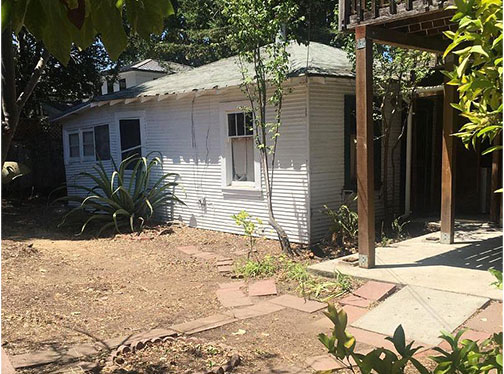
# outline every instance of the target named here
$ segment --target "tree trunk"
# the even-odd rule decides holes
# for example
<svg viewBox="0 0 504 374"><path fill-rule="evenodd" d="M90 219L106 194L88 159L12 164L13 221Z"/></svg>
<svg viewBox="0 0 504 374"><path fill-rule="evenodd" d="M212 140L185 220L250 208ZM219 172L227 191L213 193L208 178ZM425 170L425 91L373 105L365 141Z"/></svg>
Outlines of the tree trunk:
<svg viewBox="0 0 504 374"><path fill-rule="evenodd" d="M264 153L265 151L261 150L261 161L263 173L265 181L265 187L267 198L267 203L269 218L269 223L275 230L278 236L279 241L283 252L291 256L293 253L288 236L284 229L279 225L274 216L272 201L271 181L270 180L267 159Z"/></svg>
<svg viewBox="0 0 504 374"><path fill-rule="evenodd" d="M39 81L50 55L48 51L44 49L26 85L19 95L16 100L15 62L14 53L13 32L8 28L2 32L2 88L3 92L2 99L2 169L19 122L21 112L32 93L35 87Z"/></svg>

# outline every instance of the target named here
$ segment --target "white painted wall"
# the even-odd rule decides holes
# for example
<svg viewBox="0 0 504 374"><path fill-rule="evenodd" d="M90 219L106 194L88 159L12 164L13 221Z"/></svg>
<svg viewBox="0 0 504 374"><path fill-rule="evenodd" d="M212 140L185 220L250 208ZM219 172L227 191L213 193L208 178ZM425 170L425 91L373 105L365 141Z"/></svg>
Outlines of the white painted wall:
<svg viewBox="0 0 504 374"><path fill-rule="evenodd" d="M237 233L243 233L230 216L243 209L267 223L267 212L264 194L235 191L223 188L222 179L224 152L222 138L226 136L221 121L220 107L246 99L238 87L217 94L213 92L197 97L193 94L179 99L174 96L160 102L150 101L143 103L117 104L113 106L106 105L89 110L64 120L63 127L66 153L67 131L95 124L109 123L111 142L111 152L116 161L120 159L118 124L120 116L142 116L144 128L144 154L155 150L163 153L163 171L179 173L185 192L179 190L178 195L188 206L175 206L174 211L166 211L163 218L167 220L172 216L194 227ZM292 91L286 97L284 102L283 119L275 172L273 203L278 221L285 229L293 242L309 242L308 220L308 146L306 86L303 79L298 79ZM77 172L90 169L94 162L66 162L67 179L70 185ZM267 237L276 238L276 234L270 228L267 232Z"/></svg>
<svg viewBox="0 0 504 374"><path fill-rule="evenodd" d="M133 71L120 72L118 75L118 80L122 79L126 79L126 89L131 87L142 83L151 80L156 79L167 74L160 72L155 72L143 71L131 70ZM107 80L103 80L101 91L103 95L107 94ZM114 92L119 91L119 83L117 80L114 84Z"/></svg>
<svg viewBox="0 0 504 374"><path fill-rule="evenodd" d="M329 220L323 211L325 205L332 209L338 209L341 204L348 204L356 210L356 203L352 198L351 191L344 191L345 171L344 142L344 95L355 95L355 83L353 79L347 78L311 78L308 90L309 112L309 167L310 191L311 241L315 242L327 236L330 224ZM383 201L380 189L375 191L375 206L377 221L383 217ZM399 192L400 180L399 176L400 148L395 156L397 176L395 181L396 187L396 198L393 206L397 209L399 202ZM396 139L400 129L400 123L396 123L393 127L391 139ZM392 196L392 166L389 162L389 196ZM383 175L383 156L382 158L382 177Z"/></svg>

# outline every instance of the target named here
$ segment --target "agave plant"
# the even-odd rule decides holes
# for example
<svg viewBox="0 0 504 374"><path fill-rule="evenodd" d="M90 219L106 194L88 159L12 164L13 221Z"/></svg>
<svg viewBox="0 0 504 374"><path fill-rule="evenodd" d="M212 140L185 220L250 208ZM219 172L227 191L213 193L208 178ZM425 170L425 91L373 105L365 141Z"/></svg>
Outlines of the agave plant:
<svg viewBox="0 0 504 374"><path fill-rule="evenodd" d="M148 221L152 219L155 214L160 208L176 203L185 204L175 196L174 191L179 184L176 180L179 174L173 173L166 173L151 182L151 174L155 167L162 165L161 156L149 158L151 152L145 157L133 155L123 160L118 167L112 159L114 171L109 175L101 161L92 167L96 173L82 172L77 175L77 179L84 178L92 181L95 185L94 187L78 184L66 186L83 192L83 195L63 197L57 200L75 201L80 204L66 214L59 226L63 225L68 217L78 212L85 212L90 215L83 224L78 235L82 234L90 222L97 222L101 224L97 235L108 229L113 229L120 234L122 229L133 232L141 232Z"/></svg>

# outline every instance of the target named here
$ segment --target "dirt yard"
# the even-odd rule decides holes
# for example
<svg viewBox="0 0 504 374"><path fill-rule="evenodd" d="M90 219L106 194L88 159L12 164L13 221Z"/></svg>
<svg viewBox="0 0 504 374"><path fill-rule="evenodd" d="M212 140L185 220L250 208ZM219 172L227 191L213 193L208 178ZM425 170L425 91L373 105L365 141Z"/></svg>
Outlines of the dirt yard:
<svg viewBox="0 0 504 374"><path fill-rule="evenodd" d="M177 250L176 246L193 245L236 259L245 258L246 241L240 236L184 227L161 227L150 230L138 237L127 235L96 239L89 236L77 237L78 227L60 229L56 227L59 220L53 209L43 205L11 206L4 203L2 235L2 344L9 354L19 354L52 347L62 349L76 343L125 336L159 326L164 327L217 313L224 310L217 300L215 292L219 282L229 281L229 276L220 275L213 263L195 259ZM305 332L290 330L293 325L302 325L322 316L297 313L285 316L281 313L261 318L259 325L253 320L243 322L243 326L234 324L201 335L221 342L226 340L247 351L247 355L262 362L261 366L290 363L301 364L309 354L323 354L325 349L317 342L316 331ZM278 243L270 240L258 240L258 254L280 254ZM279 285L280 290L294 292L287 283ZM247 332L242 335L232 335L239 328Z"/></svg>

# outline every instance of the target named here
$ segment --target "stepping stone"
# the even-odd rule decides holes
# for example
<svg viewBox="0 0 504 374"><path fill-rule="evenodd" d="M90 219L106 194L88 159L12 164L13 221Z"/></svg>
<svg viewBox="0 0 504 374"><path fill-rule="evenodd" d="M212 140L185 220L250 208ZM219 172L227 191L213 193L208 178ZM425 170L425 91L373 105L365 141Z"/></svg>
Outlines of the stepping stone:
<svg viewBox="0 0 504 374"><path fill-rule="evenodd" d="M357 296L353 295L349 295L342 299L338 300L338 303L342 305L346 305L358 307L363 308L368 308L374 301Z"/></svg>
<svg viewBox="0 0 504 374"><path fill-rule="evenodd" d="M330 355L326 354L325 355L321 355L310 357L306 359L306 364L316 371L328 371L340 369L347 367L342 364L342 363L338 361Z"/></svg>
<svg viewBox="0 0 504 374"><path fill-rule="evenodd" d="M221 273L228 273L233 272L234 269L232 265L220 265L222 266L217 266L218 272Z"/></svg>
<svg viewBox="0 0 504 374"><path fill-rule="evenodd" d="M149 340L155 338L162 338L170 336L174 336L177 335L177 332L171 329L167 329L157 328L155 329L150 330L142 332L141 332L130 337L126 340L125 344L128 344L133 343L140 340Z"/></svg>
<svg viewBox="0 0 504 374"><path fill-rule="evenodd" d="M218 266L233 265L233 259L229 258L224 258L226 259L221 259L217 261L216 265Z"/></svg>
<svg viewBox="0 0 504 374"><path fill-rule="evenodd" d="M494 302L477 314L469 319L465 324L465 326L471 329L484 332L491 333L491 334L501 332L503 331L503 326L502 322L503 314L503 307L501 303Z"/></svg>
<svg viewBox="0 0 504 374"><path fill-rule="evenodd" d="M176 249L188 255L193 255L198 253L201 251L195 246L180 246Z"/></svg>
<svg viewBox="0 0 504 374"><path fill-rule="evenodd" d="M52 350L48 350L46 351L41 351L28 353L17 355L10 356L10 360L12 365L15 369L43 365L55 362L64 357L63 353Z"/></svg>
<svg viewBox="0 0 504 374"><path fill-rule="evenodd" d="M250 284L249 285L249 296L262 296L275 295L277 294L277 290L275 282L273 279L265 279L267 280L262 280L256 281Z"/></svg>
<svg viewBox="0 0 504 374"><path fill-rule="evenodd" d="M375 301L380 301L384 299L395 291L396 285L391 283L387 283L374 281L368 281L368 282L356 290L353 294L362 298Z"/></svg>
<svg viewBox="0 0 504 374"><path fill-rule="evenodd" d="M3 348L1 350L1 373L4 374L15 374L15 370L9 359L9 357Z"/></svg>
<svg viewBox="0 0 504 374"><path fill-rule="evenodd" d="M201 252L191 255L194 257L205 260L217 260L221 258L221 256L217 254L210 252Z"/></svg>
<svg viewBox="0 0 504 374"><path fill-rule="evenodd" d="M268 368L267 368L257 373L258 374L312 374L312 371L308 372L307 370L297 367L289 366L276 366Z"/></svg>
<svg viewBox="0 0 504 374"><path fill-rule="evenodd" d="M225 289L218 289L216 292L218 299L223 306L227 308L231 308L236 307L252 305L253 304L250 298L244 294L241 290L232 288Z"/></svg>
<svg viewBox="0 0 504 374"><path fill-rule="evenodd" d="M236 318L240 320L256 317L269 314L285 309L285 307L267 302L265 301L245 308L235 309L230 312Z"/></svg>
<svg viewBox="0 0 504 374"><path fill-rule="evenodd" d="M308 300L290 295L283 295L268 301L269 302L308 313L312 313L327 307L327 304L321 303L316 301Z"/></svg>
<svg viewBox="0 0 504 374"><path fill-rule="evenodd" d="M398 325L402 325L408 340L413 340L420 344L435 346L441 342L439 336L441 330L452 332L471 316L477 310L488 302L488 298L466 295L414 286L406 286L352 324L355 327L389 336L392 336Z"/></svg>
<svg viewBox="0 0 504 374"><path fill-rule="evenodd" d="M241 281L236 281L232 282L218 283L220 289L234 289L238 290L243 287L245 286L245 282Z"/></svg>
<svg viewBox="0 0 504 374"><path fill-rule="evenodd" d="M237 321L237 319L225 314L217 314L183 323L177 324L169 327L172 329L180 333L184 333L189 335L223 326Z"/></svg>

